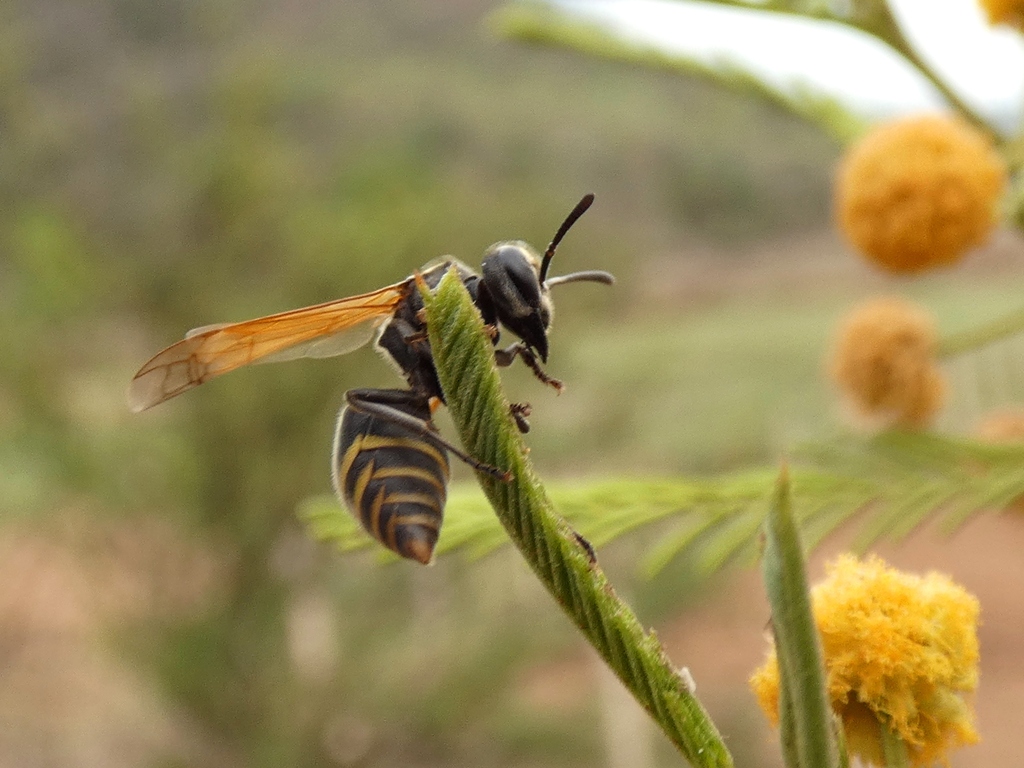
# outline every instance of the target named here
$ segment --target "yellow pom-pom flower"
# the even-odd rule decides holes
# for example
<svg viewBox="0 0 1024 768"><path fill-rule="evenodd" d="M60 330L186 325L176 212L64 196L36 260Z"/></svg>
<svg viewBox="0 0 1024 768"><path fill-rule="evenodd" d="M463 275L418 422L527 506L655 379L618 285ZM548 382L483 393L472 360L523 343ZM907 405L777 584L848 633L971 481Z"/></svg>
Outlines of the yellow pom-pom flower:
<svg viewBox="0 0 1024 768"><path fill-rule="evenodd" d="M835 203L839 225L849 240L874 263L891 272L908 273L957 262L970 248L984 243L998 220L999 205L1007 184L1007 167L986 136L961 120L942 116L919 116L894 121L877 127L849 149L841 164L836 180Z"/></svg>
<svg viewBox="0 0 1024 768"><path fill-rule="evenodd" d="M880 727L884 726L904 742L912 765L923 766L946 760L947 751L979 741L969 698L977 686L979 651L977 636L979 604L973 596L941 574L931 573L922 577L889 569L880 558L872 557L863 562L847 554L829 565L826 579L812 590L813 613L821 638L830 704L843 723L848 750L868 764L883 765ZM773 648L765 664L756 671L749 682L760 705L774 725L779 719L779 668Z"/></svg>
<svg viewBox="0 0 1024 768"><path fill-rule="evenodd" d="M994 24L1005 23L1024 30L1024 0L980 0L980 6L985 13L990 23Z"/></svg>
<svg viewBox="0 0 1024 768"><path fill-rule="evenodd" d="M846 317L839 331L830 366L831 376L857 415L876 427L898 426L912 428L926 427L941 405L945 391L944 380L935 360L936 334L931 317L922 309L900 298L874 299L857 307Z"/></svg>

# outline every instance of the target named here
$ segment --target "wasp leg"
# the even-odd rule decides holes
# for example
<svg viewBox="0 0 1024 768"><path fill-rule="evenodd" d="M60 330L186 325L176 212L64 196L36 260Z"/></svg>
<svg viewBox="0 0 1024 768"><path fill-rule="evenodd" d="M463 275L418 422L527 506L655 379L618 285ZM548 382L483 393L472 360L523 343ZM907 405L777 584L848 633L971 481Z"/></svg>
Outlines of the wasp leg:
<svg viewBox="0 0 1024 768"><path fill-rule="evenodd" d="M496 362L499 367L509 367L517 357L521 358L539 380L555 389L560 394L564 389L564 383L560 380L552 377L544 372L532 350L522 342L516 342L503 349L496 349L494 353Z"/></svg>
<svg viewBox="0 0 1024 768"><path fill-rule="evenodd" d="M530 425L527 419L530 416L532 409L529 403L514 403L509 406L511 414L516 423L517 427L522 434L528 433L530 429Z"/></svg>
<svg viewBox="0 0 1024 768"><path fill-rule="evenodd" d="M346 392L346 401L353 410L380 418L407 429L447 450L475 469L489 474L507 483L512 479L510 473L483 463L470 456L439 435L432 423L421 419L404 412L397 407L419 398L415 393L405 390L354 389Z"/></svg>
<svg viewBox="0 0 1024 768"><path fill-rule="evenodd" d="M395 317L390 321L389 326L394 328L404 343L410 345L427 342L428 338L425 326L417 327L403 318Z"/></svg>
<svg viewBox="0 0 1024 768"><path fill-rule="evenodd" d="M585 552L591 565L597 565L597 557L596 552L590 542L580 534L572 529L572 533L576 542Z"/></svg>

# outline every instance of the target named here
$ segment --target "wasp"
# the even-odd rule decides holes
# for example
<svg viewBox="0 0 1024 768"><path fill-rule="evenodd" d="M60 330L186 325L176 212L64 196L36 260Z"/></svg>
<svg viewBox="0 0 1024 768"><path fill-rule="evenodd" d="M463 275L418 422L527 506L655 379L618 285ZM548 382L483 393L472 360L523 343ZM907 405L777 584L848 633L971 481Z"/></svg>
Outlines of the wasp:
<svg viewBox="0 0 1024 768"><path fill-rule="evenodd" d="M406 389L355 389L348 391L337 422L332 453L332 481L337 494L370 535L397 554L426 564L431 561L441 525L450 471L449 452L476 469L507 480L503 471L479 462L441 437L431 417L445 401L428 341L423 302L415 283L420 280L433 289L448 270L454 266L491 334L496 363L505 368L520 358L538 379L560 391L563 383L544 372L553 313L550 287L583 280L611 285L613 275L594 269L549 278L548 272L555 250L565 235L595 199L586 194L562 223L542 257L523 240L499 242L486 249L479 274L451 257L437 261L402 281L371 292L247 321L199 327L154 356L137 371L128 390L129 407L136 412L158 405L213 378L249 364L341 355L359 348L376 335L375 348L395 366L406 382ZM511 410L521 431L528 431L529 405L516 403ZM501 327L519 339L504 347L499 346Z"/></svg>

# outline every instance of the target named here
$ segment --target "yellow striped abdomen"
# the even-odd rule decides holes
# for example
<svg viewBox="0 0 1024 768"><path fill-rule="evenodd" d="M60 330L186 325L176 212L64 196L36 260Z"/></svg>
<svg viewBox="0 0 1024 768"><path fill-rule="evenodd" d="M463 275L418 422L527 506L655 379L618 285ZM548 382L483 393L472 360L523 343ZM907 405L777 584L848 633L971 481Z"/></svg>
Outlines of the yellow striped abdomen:
<svg viewBox="0 0 1024 768"><path fill-rule="evenodd" d="M395 423L348 408L342 410L336 435L332 468L336 491L367 532L387 547L402 556L424 563L430 562L442 522L450 469L446 450L433 442ZM429 423L429 408L403 403L400 411Z"/></svg>

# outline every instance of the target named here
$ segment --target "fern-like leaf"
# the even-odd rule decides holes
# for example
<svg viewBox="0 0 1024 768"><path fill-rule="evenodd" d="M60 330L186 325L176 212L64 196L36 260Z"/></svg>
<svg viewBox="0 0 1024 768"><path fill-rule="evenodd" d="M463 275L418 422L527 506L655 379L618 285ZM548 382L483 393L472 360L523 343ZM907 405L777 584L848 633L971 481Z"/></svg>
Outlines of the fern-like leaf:
<svg viewBox="0 0 1024 768"><path fill-rule="evenodd" d="M869 438L841 435L826 441L804 445L793 453L790 468L793 487L794 513L809 548L859 514L855 549L864 549L880 539L898 540L931 519L938 518L946 531L954 530L976 515L1006 508L1024 496L1024 447L996 446L920 433L889 432ZM700 572L711 573L730 563L751 561L755 553L757 533L774 486L775 471L766 469L712 478L605 479L547 484L547 490L554 504L576 529L598 547L629 533L656 524L670 525L641 563L642 571L651 576L676 557L687 557ZM467 484L452 488L437 553L461 552L470 557L480 557L508 542L480 492ZM345 551L375 545L333 498L308 499L299 510L316 537L334 542Z"/></svg>

